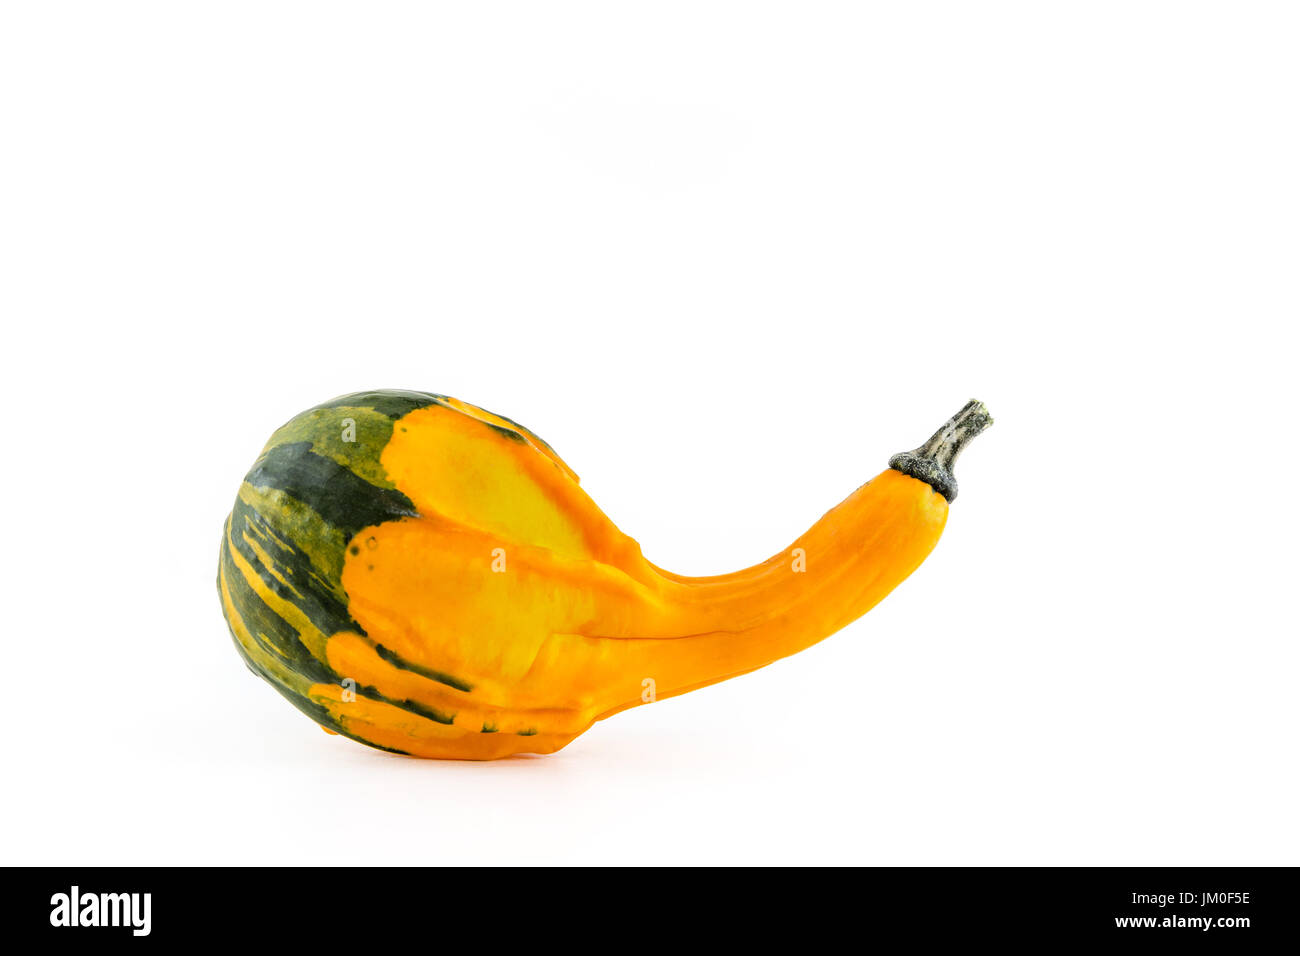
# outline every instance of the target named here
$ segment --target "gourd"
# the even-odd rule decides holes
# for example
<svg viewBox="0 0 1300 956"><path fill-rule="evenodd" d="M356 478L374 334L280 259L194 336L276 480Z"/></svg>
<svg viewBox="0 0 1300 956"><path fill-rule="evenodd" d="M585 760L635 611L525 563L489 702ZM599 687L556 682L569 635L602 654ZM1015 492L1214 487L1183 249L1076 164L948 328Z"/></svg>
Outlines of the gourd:
<svg viewBox="0 0 1300 956"><path fill-rule="evenodd" d="M971 401L922 447L894 457L886 469L829 512L789 548L746 570L713 577L679 576L653 565L580 488L577 476L540 437L509 419L450 397L402 390L349 394L304 411L275 432L243 481L222 535L218 580L222 607L236 646L249 668L327 730L389 752L425 757L482 759L557 751L605 716L755 670L821 640L864 614L920 565L938 541L957 491L952 462L970 439L992 422L982 404Z"/></svg>

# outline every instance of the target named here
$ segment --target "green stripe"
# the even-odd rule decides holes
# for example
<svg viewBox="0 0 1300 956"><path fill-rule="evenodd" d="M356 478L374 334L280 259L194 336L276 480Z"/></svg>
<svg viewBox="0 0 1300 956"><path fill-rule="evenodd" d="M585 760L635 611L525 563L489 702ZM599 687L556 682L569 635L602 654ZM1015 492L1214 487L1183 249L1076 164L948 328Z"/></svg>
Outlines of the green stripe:
<svg viewBox="0 0 1300 956"><path fill-rule="evenodd" d="M441 724L450 725L454 722L455 714L449 714L416 701L408 699L398 699L386 696L372 686L357 687L355 693L359 696L363 696L374 701L392 705L415 715Z"/></svg>
<svg viewBox="0 0 1300 956"><path fill-rule="evenodd" d="M311 443L303 441L273 447L262 456L244 480L256 488L272 488L282 491L307 505L327 523L351 538L364 528L404 517L419 517L413 503L399 491L374 485L332 459L312 452Z"/></svg>
<svg viewBox="0 0 1300 956"><path fill-rule="evenodd" d="M396 668L411 672L430 680L449 686L461 691L468 692L472 691L472 685L462 680L440 671L428 668L406 659L390 649L374 641L367 636L367 640L372 646L379 657Z"/></svg>

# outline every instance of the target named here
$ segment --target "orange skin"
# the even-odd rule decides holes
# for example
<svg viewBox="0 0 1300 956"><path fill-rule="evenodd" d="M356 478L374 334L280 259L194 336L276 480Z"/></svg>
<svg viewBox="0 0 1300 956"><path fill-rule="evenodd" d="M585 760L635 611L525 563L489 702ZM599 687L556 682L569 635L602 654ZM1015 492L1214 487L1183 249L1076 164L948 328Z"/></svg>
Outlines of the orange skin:
<svg viewBox="0 0 1300 956"><path fill-rule="evenodd" d="M349 544L341 578L352 616L371 640L345 631L324 638L328 666L391 699L413 701L455 719L445 724L377 700L352 698L337 684L314 683L309 692L350 736L424 757L481 759L558 750L599 720L637 704L668 697L748 672L815 644L867 612L917 568L936 545L946 522L949 503L924 481L887 469L836 506L787 549L748 569L715 577L681 577L659 569L596 506L564 463L532 436L512 440L482 423L511 424L463 402L454 407L427 406L401 418L380 458L389 478L422 514L365 528ZM410 665L462 678L473 690L464 691L416 672ZM409 665L399 668L381 657L371 641L400 656Z"/></svg>

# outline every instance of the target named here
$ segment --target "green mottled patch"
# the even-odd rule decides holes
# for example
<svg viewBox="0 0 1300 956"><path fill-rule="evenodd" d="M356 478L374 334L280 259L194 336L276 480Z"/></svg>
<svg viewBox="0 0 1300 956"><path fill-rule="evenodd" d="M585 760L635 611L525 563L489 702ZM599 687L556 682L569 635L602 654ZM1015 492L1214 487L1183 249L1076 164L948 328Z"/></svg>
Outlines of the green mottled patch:
<svg viewBox="0 0 1300 956"><path fill-rule="evenodd" d="M300 415L275 431L263 452L280 445L308 441L314 453L331 459L372 484L391 489L395 487L389 480L380 462L380 455L391 438L394 422L392 418L371 408L354 406L313 409Z"/></svg>

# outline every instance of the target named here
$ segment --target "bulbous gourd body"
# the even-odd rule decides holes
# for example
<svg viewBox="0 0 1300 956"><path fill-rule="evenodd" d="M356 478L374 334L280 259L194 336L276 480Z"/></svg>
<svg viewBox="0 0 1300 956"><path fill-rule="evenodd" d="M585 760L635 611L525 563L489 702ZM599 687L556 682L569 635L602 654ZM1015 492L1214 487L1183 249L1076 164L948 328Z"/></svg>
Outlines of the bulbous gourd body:
<svg viewBox="0 0 1300 956"><path fill-rule="evenodd" d="M348 395L308 410L276 431L242 483L222 537L218 586L227 623L248 666L328 730L385 750L426 757L481 759L558 750L602 717L756 669L824 638L869 610L925 559L943 531L949 502L927 482L890 468L854 492L793 544L764 563L733 574L700 578L677 576L652 565L581 489L576 476L544 441L517 423L452 398L425 393L378 391Z"/></svg>

